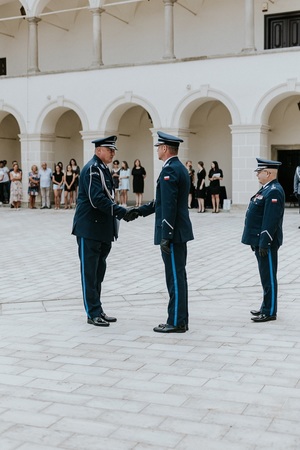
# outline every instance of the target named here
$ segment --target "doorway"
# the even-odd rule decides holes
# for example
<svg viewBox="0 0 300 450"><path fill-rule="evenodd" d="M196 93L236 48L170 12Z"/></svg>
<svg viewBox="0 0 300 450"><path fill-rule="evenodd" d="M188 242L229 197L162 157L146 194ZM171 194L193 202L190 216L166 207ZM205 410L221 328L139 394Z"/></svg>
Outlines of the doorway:
<svg viewBox="0 0 300 450"><path fill-rule="evenodd" d="M286 198L286 202L296 202L296 198L293 193L294 174L297 166L300 165L300 148L298 149L278 149L278 158L277 156L278 161L282 162L282 165L279 170L278 176L278 180L284 189Z"/></svg>

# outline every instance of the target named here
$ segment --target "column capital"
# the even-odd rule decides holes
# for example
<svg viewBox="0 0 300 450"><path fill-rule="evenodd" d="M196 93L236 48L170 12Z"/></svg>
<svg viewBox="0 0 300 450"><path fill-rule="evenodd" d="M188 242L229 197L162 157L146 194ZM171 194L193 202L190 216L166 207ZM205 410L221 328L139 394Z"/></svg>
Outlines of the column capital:
<svg viewBox="0 0 300 450"><path fill-rule="evenodd" d="M41 133L21 133L23 134L18 134L18 136L20 140L20 142L55 142L56 138L55 134L50 133L45 134Z"/></svg>
<svg viewBox="0 0 300 450"><path fill-rule="evenodd" d="M33 17L27 17L26 19L30 24L32 23L36 24L42 20L42 19L36 16L31 16Z"/></svg>
<svg viewBox="0 0 300 450"><path fill-rule="evenodd" d="M270 126L266 124L243 124L241 125L229 125L231 130L232 134L258 133L267 134L270 130Z"/></svg>
<svg viewBox="0 0 300 450"><path fill-rule="evenodd" d="M105 13L105 9L100 7L90 7L88 10L92 13L97 15L97 14L101 15L104 11Z"/></svg>

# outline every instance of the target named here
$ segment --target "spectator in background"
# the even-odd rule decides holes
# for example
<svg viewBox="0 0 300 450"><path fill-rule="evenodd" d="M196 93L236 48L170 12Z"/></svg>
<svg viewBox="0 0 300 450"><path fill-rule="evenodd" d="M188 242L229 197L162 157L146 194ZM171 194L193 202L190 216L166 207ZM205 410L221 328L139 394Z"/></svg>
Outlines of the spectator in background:
<svg viewBox="0 0 300 450"><path fill-rule="evenodd" d="M211 166L208 177L210 181L210 190L212 202L212 209L213 207L212 213L219 213L220 195L220 182L223 178L223 173L221 169L220 169L217 161L212 161Z"/></svg>
<svg viewBox="0 0 300 450"><path fill-rule="evenodd" d="M61 200L60 202L63 206L64 202L64 184L62 184ZM60 161L56 164L60 166L62 174L64 175L63 163Z"/></svg>
<svg viewBox="0 0 300 450"><path fill-rule="evenodd" d="M75 175L74 187L73 196L73 204L76 204L77 198L78 189L80 172L80 168L77 164L76 160L74 158L70 159L70 163L72 170L72 171Z"/></svg>
<svg viewBox="0 0 300 450"><path fill-rule="evenodd" d="M294 193L298 200L299 206L299 214L300 212L300 165L296 168L294 176Z"/></svg>
<svg viewBox="0 0 300 450"><path fill-rule="evenodd" d="M60 165L58 163L55 167L55 171L53 173L52 178L54 195L55 209L55 210L59 210L60 208L61 197L63 188L64 176Z"/></svg>
<svg viewBox="0 0 300 450"><path fill-rule="evenodd" d="M10 170L9 171L9 180L10 178L10 174L13 170L13 167L16 162L17 164L19 163L15 160L12 161L12 166ZM14 203L10 202L11 209L12 208L14 208ZM22 171L20 167L19 166L18 164L19 170L22 174ZM10 181L10 189L11 187L11 179Z"/></svg>
<svg viewBox="0 0 300 450"><path fill-rule="evenodd" d="M136 197L136 202L135 207L141 206L142 202L142 199L144 191L144 180L146 177L146 173L145 169L141 165L140 159L136 159L134 162L134 166L131 173L132 173L133 179L133 192L135 193Z"/></svg>
<svg viewBox="0 0 300 450"><path fill-rule="evenodd" d="M10 188L10 202L16 210L20 209L22 198L23 193L22 188L22 171L20 171L17 161L13 165L13 169L10 173L10 179L11 183Z"/></svg>
<svg viewBox="0 0 300 450"><path fill-rule="evenodd" d="M122 161L119 180L120 194L120 201L122 206L127 206L128 196L128 192L130 188L129 184L130 170L126 161Z"/></svg>
<svg viewBox="0 0 300 450"><path fill-rule="evenodd" d="M195 171L192 167L192 160L191 162L190 160L186 162L186 168L187 168L190 179L190 186L188 200L188 208L191 209L192 207L192 203L195 190L194 182L195 176Z"/></svg>
<svg viewBox="0 0 300 450"><path fill-rule="evenodd" d="M65 209L71 209L71 206L73 202L73 194L75 190L75 183L76 177L75 173L72 169L72 168L71 164L69 164L66 169L66 171L64 177L64 189L65 205Z"/></svg>
<svg viewBox="0 0 300 450"><path fill-rule="evenodd" d="M111 175L112 175L115 193L115 195L114 199L116 204L119 204L119 179L120 175L119 160L114 160L113 163L113 167L111 171Z"/></svg>
<svg viewBox="0 0 300 450"><path fill-rule="evenodd" d="M39 183L40 185L39 178L38 168L36 165L32 165L30 173L29 171L29 184L28 189L29 201L30 209L36 209L35 205L36 199L37 194L38 196L39 190Z"/></svg>
<svg viewBox="0 0 300 450"><path fill-rule="evenodd" d="M206 170L205 170L203 161L199 161L198 163L197 182L196 193L196 197L198 201L198 213L204 213L205 211L205 207L204 202L206 194L205 180L206 176Z"/></svg>
<svg viewBox="0 0 300 450"><path fill-rule="evenodd" d="M42 204L41 209L50 209L51 205L50 204L50 189L51 185L52 173L51 169L47 167L47 163L43 162L39 171L41 198Z"/></svg>
<svg viewBox="0 0 300 450"><path fill-rule="evenodd" d="M8 205L9 201L10 185L9 170L6 165L8 161L2 160L4 161L0 161L0 202Z"/></svg>

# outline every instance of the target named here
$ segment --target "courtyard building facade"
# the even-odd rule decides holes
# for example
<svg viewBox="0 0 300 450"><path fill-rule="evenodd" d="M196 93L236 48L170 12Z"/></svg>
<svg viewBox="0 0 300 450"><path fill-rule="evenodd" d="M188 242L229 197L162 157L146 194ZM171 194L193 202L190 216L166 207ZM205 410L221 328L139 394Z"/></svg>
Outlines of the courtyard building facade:
<svg viewBox="0 0 300 450"><path fill-rule="evenodd" d="M0 160L18 161L25 175L35 163L39 168L44 160L52 169L55 162L62 161L66 165L74 157L81 168L91 157L94 151L91 140L114 134L118 136L118 159L127 161L132 169L135 158L140 159L147 172L144 200L152 200L161 166L154 146L158 130L178 136L184 140L179 155L182 161L191 160L195 170L200 159L208 170L212 161L217 160L224 173L223 185L233 204L246 204L258 185L253 169L256 157L281 160L283 164L279 180L284 187L287 198L293 193L293 177L295 168L300 162L300 9L298 0L178 0L0 0ZM23 176L23 191L27 193L27 177ZM135 198L131 191L129 199Z"/></svg>

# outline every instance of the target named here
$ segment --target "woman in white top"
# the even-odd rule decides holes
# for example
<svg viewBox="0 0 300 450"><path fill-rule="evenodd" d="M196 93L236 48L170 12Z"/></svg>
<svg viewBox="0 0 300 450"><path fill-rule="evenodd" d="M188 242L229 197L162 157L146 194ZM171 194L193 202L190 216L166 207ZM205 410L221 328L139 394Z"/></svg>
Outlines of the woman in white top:
<svg viewBox="0 0 300 450"><path fill-rule="evenodd" d="M121 205L123 206L127 206L128 196L128 192L130 188L129 185L130 174L130 170L126 161L122 161L119 180L120 200Z"/></svg>

